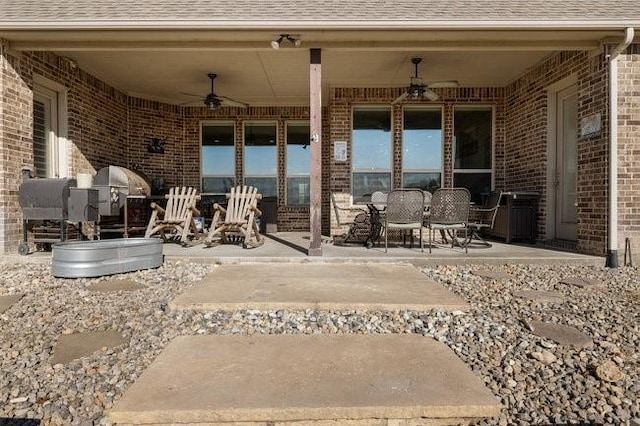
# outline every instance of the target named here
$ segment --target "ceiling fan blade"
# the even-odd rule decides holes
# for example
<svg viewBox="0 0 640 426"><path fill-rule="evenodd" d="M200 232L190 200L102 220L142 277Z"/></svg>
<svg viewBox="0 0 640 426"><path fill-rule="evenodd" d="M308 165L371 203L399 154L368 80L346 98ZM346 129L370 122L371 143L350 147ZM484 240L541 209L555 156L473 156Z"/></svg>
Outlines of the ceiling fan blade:
<svg viewBox="0 0 640 426"><path fill-rule="evenodd" d="M408 91L406 91L390 103L393 105L397 104L401 102L410 95Z"/></svg>
<svg viewBox="0 0 640 426"><path fill-rule="evenodd" d="M228 97L224 96L217 96L223 103L224 105L237 107L246 108L250 105L249 104L239 101L237 101Z"/></svg>
<svg viewBox="0 0 640 426"><path fill-rule="evenodd" d="M424 97L431 101L436 101L440 99L440 96L436 93L428 88L425 88L423 94Z"/></svg>
<svg viewBox="0 0 640 426"><path fill-rule="evenodd" d="M438 82L433 82L428 84L427 87L430 88L455 88L459 86L459 82L457 81L440 81Z"/></svg>

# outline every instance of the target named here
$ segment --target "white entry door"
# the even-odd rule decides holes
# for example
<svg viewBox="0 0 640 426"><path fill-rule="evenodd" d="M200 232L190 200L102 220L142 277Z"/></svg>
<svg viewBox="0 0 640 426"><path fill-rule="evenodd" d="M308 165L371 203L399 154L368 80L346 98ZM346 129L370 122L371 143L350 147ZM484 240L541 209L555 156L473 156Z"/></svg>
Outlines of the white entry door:
<svg viewBox="0 0 640 426"><path fill-rule="evenodd" d="M58 133L58 94L54 91L41 86L34 87L33 114L33 150L35 174L37 177L50 178L60 176L60 151Z"/></svg>
<svg viewBox="0 0 640 426"><path fill-rule="evenodd" d="M577 240L577 158L577 134L578 130L577 115L577 90L574 85L557 93L556 102L556 168L555 183L555 222L556 238L573 241Z"/></svg>

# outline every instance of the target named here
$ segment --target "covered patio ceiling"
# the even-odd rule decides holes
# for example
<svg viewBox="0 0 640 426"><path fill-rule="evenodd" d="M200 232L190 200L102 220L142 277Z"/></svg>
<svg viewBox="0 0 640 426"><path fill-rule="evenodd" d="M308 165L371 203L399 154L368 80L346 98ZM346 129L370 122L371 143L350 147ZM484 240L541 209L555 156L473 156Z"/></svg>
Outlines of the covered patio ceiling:
<svg viewBox="0 0 640 426"><path fill-rule="evenodd" d="M323 103L327 103L330 87L407 87L415 71L410 58L417 56L423 58L418 75L426 82L457 80L461 87L503 87L553 52L565 50L600 51L603 42L620 40L623 34L618 30L531 30L411 30L297 31L293 29L275 31L122 30L83 31L79 30L54 30L0 31L0 37L9 40L11 49L22 51L52 51L75 62L79 67L129 95L174 104L199 106L210 91L210 82L206 73L218 73L214 92L254 106L309 105L309 48L322 48L322 71ZM270 42L281 34L289 34L301 40L300 48L284 43L279 51L270 48Z"/></svg>

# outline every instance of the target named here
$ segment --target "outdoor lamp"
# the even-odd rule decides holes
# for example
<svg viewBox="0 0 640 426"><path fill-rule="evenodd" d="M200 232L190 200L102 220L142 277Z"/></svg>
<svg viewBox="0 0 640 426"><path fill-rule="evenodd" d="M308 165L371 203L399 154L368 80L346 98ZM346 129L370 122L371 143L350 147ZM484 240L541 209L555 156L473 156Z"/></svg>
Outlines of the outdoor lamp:
<svg viewBox="0 0 640 426"><path fill-rule="evenodd" d="M271 47L276 50L280 48L283 41L287 41L291 43L294 47L300 47L301 43L300 39L290 35L291 34L280 34L280 36L275 40L271 41Z"/></svg>

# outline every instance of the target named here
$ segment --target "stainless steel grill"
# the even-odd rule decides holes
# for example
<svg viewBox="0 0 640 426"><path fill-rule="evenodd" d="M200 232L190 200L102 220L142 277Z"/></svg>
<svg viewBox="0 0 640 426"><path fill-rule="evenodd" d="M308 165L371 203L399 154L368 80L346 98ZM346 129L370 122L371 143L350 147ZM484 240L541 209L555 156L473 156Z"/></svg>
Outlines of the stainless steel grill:
<svg viewBox="0 0 640 426"><path fill-rule="evenodd" d="M99 170L94 179L94 188L98 189L99 193L99 212L101 216L115 216L120 214L120 209L125 206L127 197L131 197L142 198L150 195L150 185L144 178L135 172L126 168L117 166L108 166Z"/></svg>

